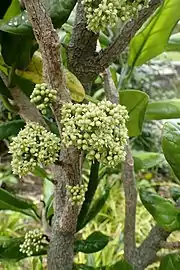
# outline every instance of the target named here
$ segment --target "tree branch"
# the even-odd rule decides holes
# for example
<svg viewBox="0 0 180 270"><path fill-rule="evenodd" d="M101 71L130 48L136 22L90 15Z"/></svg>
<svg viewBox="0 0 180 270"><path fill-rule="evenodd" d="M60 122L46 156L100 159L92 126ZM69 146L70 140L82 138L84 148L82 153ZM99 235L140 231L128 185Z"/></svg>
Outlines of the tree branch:
<svg viewBox="0 0 180 270"><path fill-rule="evenodd" d="M102 50L98 54L94 49L96 42L97 36L91 32L86 29L86 19L81 20L81 16L77 18L75 26L78 30L77 32L79 33L73 41L79 40L79 43L77 43L77 47L79 47L79 51L77 48L77 52L80 56L76 55L77 59L79 59L77 63L78 65L76 68L76 76L81 79L81 74L84 74L84 79L87 84L95 79L98 74L102 72L111 64L118 59L119 55L124 51L129 44L132 38L141 27L146 21L160 5L162 2L162 0L151 0L149 7L140 11L138 17L127 23L116 38L107 48ZM93 54L89 55L88 53L86 57L87 46L91 47L92 45L93 51L92 49ZM71 47L76 46L71 43L69 50L69 57L72 58ZM82 35L80 32L82 28ZM74 68L73 67L72 72L73 72ZM81 47L79 46L81 43ZM83 53L82 55L81 50Z"/></svg>
<svg viewBox="0 0 180 270"><path fill-rule="evenodd" d="M162 241L160 244L161 248L168 249L180 249L180 242L170 242Z"/></svg>
<svg viewBox="0 0 180 270"><path fill-rule="evenodd" d="M134 162L129 145L127 145L126 148L126 158L123 164L122 175L122 179L124 188L125 196L125 211L124 244L124 252L125 258L128 262L132 264L134 259L136 246L135 235L136 212L137 195L135 179L134 178ZM113 103L119 104L119 99L118 95L117 90L112 79L110 71L107 68L104 74L104 78L105 80L104 85L106 97Z"/></svg>
<svg viewBox="0 0 180 270"><path fill-rule="evenodd" d="M157 253L161 247L161 243L165 241L167 241L166 240L170 234L170 233L166 231L162 228L157 225L151 229L151 230L148 236L141 245L136 251L136 254L134 264L135 270L143 270L149 265L155 262L157 258Z"/></svg>
<svg viewBox="0 0 180 270"><path fill-rule="evenodd" d="M81 173L81 156L79 151L74 148L61 150L59 161L59 165L53 165L52 168L54 175L54 179L56 183L55 192L54 214L52 232L52 237L50 243L50 248L48 254L48 270L71 270L72 268L74 252L73 251L74 236L76 229L77 218L79 209L77 206L72 206L67 194L66 187L67 184L73 186L79 184ZM38 43L42 54L44 76L45 80L51 88L58 90L58 98L53 107L56 120L60 130L61 128L59 123L61 116L61 107L64 102L70 102L70 94L66 88L60 55L60 45L58 42L58 37L56 32L53 27L51 20L44 7L41 0L24 0L25 5Z"/></svg>
<svg viewBox="0 0 180 270"><path fill-rule="evenodd" d="M161 0L151 0L150 5L149 3L149 8L144 9L140 11L138 17L127 23L122 30L115 40L104 50L101 50L99 54L96 58L96 71L99 73L103 71L103 70L117 59L118 59L120 53L122 53L129 44L132 38L141 27L143 24L153 13L162 2Z"/></svg>
<svg viewBox="0 0 180 270"><path fill-rule="evenodd" d="M57 90L58 92L57 96L57 100L54 104L54 112L56 119L60 119L60 111L59 107L61 106L63 102L70 102L70 97L68 89L67 89L60 56L60 45L57 33L56 32L51 21L51 19L41 1L31 0L29 1L25 0L24 3L28 12L30 22L31 22L36 39L39 45L42 57L43 65L43 71L44 77L49 86L50 87Z"/></svg>
<svg viewBox="0 0 180 270"><path fill-rule="evenodd" d="M12 88L8 87L8 79L6 75L1 71L0 72L0 76L2 79L4 83L9 89L14 100L15 105L18 107L18 112L23 119L27 122L28 121L38 122L40 124L44 126L46 126L46 124L41 115L34 105L30 102L27 96L22 92L20 88L16 87L18 86Z"/></svg>
<svg viewBox="0 0 180 270"><path fill-rule="evenodd" d="M98 34L96 34L87 30L86 26L86 20L83 7L82 2L81 0L78 0L78 3L76 12L76 16L71 39L68 50L68 66L71 71L76 75L84 86L85 86L86 90L89 88L89 82L91 85L91 78L88 78L88 74L84 71L84 66L89 63L90 65L90 60L95 58L96 52L96 48L97 44Z"/></svg>
<svg viewBox="0 0 180 270"><path fill-rule="evenodd" d="M134 175L134 162L129 145L127 145L126 150L126 156L125 160L123 164L122 173L122 179L124 188L125 198L125 215L124 236L124 250L125 258L129 263L133 263L134 258L135 254L136 243L135 236L136 214L137 197L137 193L135 180Z"/></svg>

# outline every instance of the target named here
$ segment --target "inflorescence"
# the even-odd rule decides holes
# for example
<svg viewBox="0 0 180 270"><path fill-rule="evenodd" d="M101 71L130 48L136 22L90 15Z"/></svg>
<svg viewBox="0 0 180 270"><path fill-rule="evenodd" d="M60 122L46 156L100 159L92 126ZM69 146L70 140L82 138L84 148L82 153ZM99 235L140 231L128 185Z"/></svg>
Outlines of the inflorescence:
<svg viewBox="0 0 180 270"><path fill-rule="evenodd" d="M88 184L86 183L83 184L74 186L67 185L66 187L68 192L69 200L70 201L72 205L80 205L78 206L82 205L82 204L85 199L85 194L87 190L88 186Z"/></svg>
<svg viewBox="0 0 180 270"><path fill-rule="evenodd" d="M30 97L31 102L36 104L37 109L41 111L42 114L46 114L47 112L47 108L56 100L57 96L57 90L49 89L46 83L41 83L43 84L36 84L34 89Z"/></svg>
<svg viewBox="0 0 180 270"><path fill-rule="evenodd" d="M136 16L137 16L139 11L143 9L148 7L150 0L97 0L82 0L82 4L84 5L84 8L87 20L87 26L88 30L95 32L99 32L101 30L103 31L109 25L113 27L119 19L124 22L130 20Z"/></svg>
<svg viewBox="0 0 180 270"><path fill-rule="evenodd" d="M19 246L21 252L25 254L27 254L27 256L32 256L34 254L39 252L44 249L45 246L47 246L48 242L46 238L40 230L36 229L32 231L30 231L27 233L26 233L24 242Z"/></svg>
<svg viewBox="0 0 180 270"><path fill-rule="evenodd" d="M22 176L26 175L29 172L33 172L37 166L47 166L54 163L58 157L58 153L60 149L60 139L54 134L48 131L42 126L37 123L31 122L26 124L24 129L20 131L17 137L14 137L12 142L9 148L12 155L12 162L11 162L13 173Z"/></svg>
<svg viewBox="0 0 180 270"><path fill-rule="evenodd" d="M125 146L127 142L128 134L126 126L126 122L128 119L128 113L125 107L120 105L113 104L109 101L100 101L97 105L92 103L86 104L73 104L69 103L63 105L62 110L62 116L61 123L63 127L62 130L62 144L66 147L75 146L79 149L87 151L87 159L92 160L96 159L97 160L105 165L111 166L113 167L125 159Z"/></svg>

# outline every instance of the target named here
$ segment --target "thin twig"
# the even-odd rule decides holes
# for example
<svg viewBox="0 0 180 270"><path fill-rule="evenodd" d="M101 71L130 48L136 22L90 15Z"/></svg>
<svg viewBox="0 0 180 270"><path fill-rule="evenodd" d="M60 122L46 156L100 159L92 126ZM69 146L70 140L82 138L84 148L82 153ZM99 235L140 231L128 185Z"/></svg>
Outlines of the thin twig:
<svg viewBox="0 0 180 270"><path fill-rule="evenodd" d="M166 231L162 228L157 225L155 225L151 230L148 236L147 237L136 251L135 259L134 264L134 269L137 270L143 270L149 265L153 263L157 260L157 253L161 247L161 243L165 241L167 241L166 240L170 234L170 233Z"/></svg>
<svg viewBox="0 0 180 270"><path fill-rule="evenodd" d="M122 178L125 196L125 213L124 234L124 252L125 258L129 263L133 263L135 254L136 243L135 236L136 215L137 193L135 180L134 173L134 162L129 145L127 145L126 148L126 156L125 160L123 164L122 173Z"/></svg>
<svg viewBox="0 0 180 270"><path fill-rule="evenodd" d="M162 241L160 244L161 248L168 249L180 249L180 242L170 242Z"/></svg>
<svg viewBox="0 0 180 270"><path fill-rule="evenodd" d="M123 164L122 173L122 179L124 188L125 196L125 211L124 244L124 252L125 258L128 262L132 263L134 258L136 246L135 237L136 210L137 196L136 185L134 175L134 162L129 145L127 145L126 148L126 158ZM106 96L110 101L114 103L119 104L119 99L117 90L112 79L111 73L110 72L108 68L104 73L104 85Z"/></svg>
<svg viewBox="0 0 180 270"><path fill-rule="evenodd" d="M23 119L27 122L28 121L38 122L40 124L44 126L46 126L46 124L41 115L34 105L30 102L27 96L23 93L19 87L15 86L15 87L9 88L9 89L14 100L15 105L18 107L18 112ZM0 72L0 76L2 79L5 85L8 87L8 78L1 70Z"/></svg>

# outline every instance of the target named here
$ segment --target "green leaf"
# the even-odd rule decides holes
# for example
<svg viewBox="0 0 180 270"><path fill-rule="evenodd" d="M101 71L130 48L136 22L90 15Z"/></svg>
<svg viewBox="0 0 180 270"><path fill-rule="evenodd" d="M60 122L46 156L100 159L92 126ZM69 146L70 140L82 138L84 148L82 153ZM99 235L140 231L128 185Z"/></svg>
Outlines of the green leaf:
<svg viewBox="0 0 180 270"><path fill-rule="evenodd" d="M180 229L180 220L179 222L180 209L176 208L176 206L170 201L162 197L157 194L150 191L146 189L147 190L142 189L141 191L140 189L140 197L142 202L145 207L153 217L158 224L158 225L162 227L167 231L171 232Z"/></svg>
<svg viewBox="0 0 180 270"><path fill-rule="evenodd" d="M81 229L88 223L93 219L95 218L95 217L100 211L105 204L108 198L110 190L110 188L106 188L103 194L92 203L92 205L87 213L83 222L84 223L80 223L80 222L79 218L78 221L77 230L80 230Z"/></svg>
<svg viewBox="0 0 180 270"><path fill-rule="evenodd" d="M65 0L67 1L61 0L45 0L44 2L48 12L49 12L51 18L54 26L56 28L60 28L67 20L77 1L78 0Z"/></svg>
<svg viewBox="0 0 180 270"><path fill-rule="evenodd" d="M21 253L19 249L19 245L23 243L24 239L23 237L19 237L21 238L16 238L5 240L6 241L0 239L0 260L17 260L17 261L26 257L25 254Z"/></svg>
<svg viewBox="0 0 180 270"><path fill-rule="evenodd" d="M13 121L7 122L0 124L0 140L9 138L11 136L16 136L23 127L24 127L25 123L23 120L15 120Z"/></svg>
<svg viewBox="0 0 180 270"><path fill-rule="evenodd" d="M1 95L6 97L10 99L13 99L11 94L9 90L5 85L1 77L0 80L0 93Z"/></svg>
<svg viewBox="0 0 180 270"><path fill-rule="evenodd" d="M146 170L154 167L159 165L160 164L164 161L164 157L163 154L153 152L137 151L132 151L132 153L134 160L134 164L135 170L136 172L142 169L144 169Z"/></svg>
<svg viewBox="0 0 180 270"><path fill-rule="evenodd" d="M133 267L125 261L123 260L121 261L120 261L115 264L111 266L106 268L106 270L133 270Z"/></svg>
<svg viewBox="0 0 180 270"><path fill-rule="evenodd" d="M180 118L180 99L171 99L173 100L168 100L156 101L148 104L145 116L146 121L147 120L156 120L167 119L171 119Z"/></svg>
<svg viewBox="0 0 180 270"><path fill-rule="evenodd" d="M13 195L7 191L1 188L0 189L0 210L10 210L18 212L21 212L25 214L33 217L36 218L38 217L38 215L36 211L36 207L32 202L25 200L22 199L14 195Z"/></svg>
<svg viewBox="0 0 180 270"><path fill-rule="evenodd" d="M73 270L102 270L102 268L98 268L100 267L96 268L83 264L74 264L73 266Z"/></svg>
<svg viewBox="0 0 180 270"><path fill-rule="evenodd" d="M19 86L22 91L26 96L30 97L31 94L33 90L35 85L32 81L28 80L16 75L14 75L13 79L13 83Z"/></svg>
<svg viewBox="0 0 180 270"><path fill-rule="evenodd" d="M171 255L167 255L162 258L161 261L159 270L176 270L180 269L180 255L178 254L169 254Z"/></svg>
<svg viewBox="0 0 180 270"><path fill-rule="evenodd" d="M163 135L162 144L163 152L167 161L170 165L178 179L180 180L180 168L179 164L180 156L180 127L179 125L174 123L167 122L164 124L163 131Z"/></svg>
<svg viewBox="0 0 180 270"><path fill-rule="evenodd" d="M2 48L2 54L4 61L7 65L22 69L27 67L30 61L35 48L33 39L30 37L17 36L9 34L4 32L2 35L2 40L1 44Z"/></svg>
<svg viewBox="0 0 180 270"><path fill-rule="evenodd" d="M109 236L105 235L98 231L95 232L94 231L91 235L90 234L86 240L76 240L75 243L75 252L92 253L97 252L101 250L108 244L109 240Z"/></svg>
<svg viewBox="0 0 180 270"><path fill-rule="evenodd" d="M19 249L19 245L23 243L24 241L24 237L14 238L10 238L7 240L1 240L1 236L0 238L0 261L9 261L13 260L14 261L18 261L27 257L28 257L27 254L22 253ZM44 249L43 249L38 252L34 252L32 256L38 256L47 254L47 248L45 245Z"/></svg>
<svg viewBox="0 0 180 270"><path fill-rule="evenodd" d="M54 199L54 194L52 194L49 198L48 202L47 200L45 211L46 209L45 213L46 211L46 217L48 220L51 219L54 214L54 205L53 207Z"/></svg>
<svg viewBox="0 0 180 270"><path fill-rule="evenodd" d="M174 186L170 188L170 192L171 196L175 202L180 198L180 188L176 186Z"/></svg>
<svg viewBox="0 0 180 270"><path fill-rule="evenodd" d="M81 210L78 217L77 231L82 227L86 218L86 216L89 210L89 208L93 199L95 193L100 180L98 177L99 169L99 165L100 165L98 161L96 159L93 163L92 161L90 172L88 187L88 191L87 189L85 196L85 199L81 208Z"/></svg>
<svg viewBox="0 0 180 270"><path fill-rule="evenodd" d="M170 38L166 47L166 51L173 51L180 52L180 33L175 33L177 34L173 34Z"/></svg>
<svg viewBox="0 0 180 270"><path fill-rule="evenodd" d="M119 95L120 97L120 104L126 106L127 109L129 114L129 120L127 124L128 132L128 133L130 137L137 136L140 134L141 134L142 126L144 119L145 113L149 98L148 95L140 91L136 90L126 90L124 91L120 91Z"/></svg>
<svg viewBox="0 0 180 270"><path fill-rule="evenodd" d="M3 19L4 21L8 21L12 18L18 15L21 11L20 5L20 1L19 0L15 0L9 1L5 0L2 2L11 2L11 4L8 8L7 12L5 14Z"/></svg>
<svg viewBox="0 0 180 270"><path fill-rule="evenodd" d="M19 14L19 15L11 17L11 18L6 24L6 22L1 24L0 26L0 30L4 32L6 32L10 34L24 36L28 36L32 37L33 35L32 27L28 20L28 16L26 11L24 11Z"/></svg>
<svg viewBox="0 0 180 270"><path fill-rule="evenodd" d="M139 66L151 59L162 53L165 49L170 35L174 27L180 18L179 5L179 0L164 0L161 6L149 20L140 30L135 37L131 40L129 57L128 61L128 65L133 67L135 66Z"/></svg>

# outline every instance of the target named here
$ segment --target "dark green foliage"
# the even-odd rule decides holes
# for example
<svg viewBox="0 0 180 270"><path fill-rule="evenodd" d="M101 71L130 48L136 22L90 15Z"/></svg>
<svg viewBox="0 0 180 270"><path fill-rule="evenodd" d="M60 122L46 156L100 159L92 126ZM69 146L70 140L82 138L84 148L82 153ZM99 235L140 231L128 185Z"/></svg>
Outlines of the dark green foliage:
<svg viewBox="0 0 180 270"><path fill-rule="evenodd" d="M97 252L104 248L108 243L110 239L107 235L105 235L98 231L95 232L88 236L86 240L77 240L75 243L75 253L79 252L88 253L92 253Z"/></svg>
<svg viewBox="0 0 180 270"><path fill-rule="evenodd" d="M170 232L180 229L180 211L171 201L166 199L162 197L157 194L147 190L141 190L140 193L140 197L142 202L145 207L153 217L158 224L166 230Z"/></svg>
<svg viewBox="0 0 180 270"><path fill-rule="evenodd" d="M6 12L12 1L13 0L3 0L1 1L0 14L0 18L1 20L4 16Z"/></svg>
<svg viewBox="0 0 180 270"><path fill-rule="evenodd" d="M25 123L23 120L13 120L15 121L11 121L0 124L0 140L5 139L6 139L12 136L16 136L23 127L24 127Z"/></svg>

